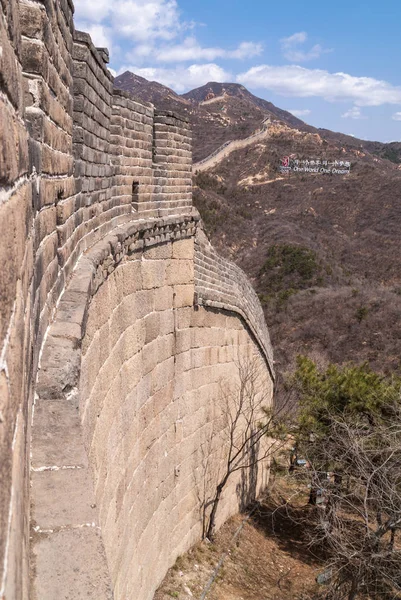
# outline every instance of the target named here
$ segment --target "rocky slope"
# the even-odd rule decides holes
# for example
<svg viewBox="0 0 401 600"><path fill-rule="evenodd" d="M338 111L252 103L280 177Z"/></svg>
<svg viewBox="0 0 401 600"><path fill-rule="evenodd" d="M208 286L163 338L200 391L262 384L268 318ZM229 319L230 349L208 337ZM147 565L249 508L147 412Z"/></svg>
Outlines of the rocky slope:
<svg viewBox="0 0 401 600"><path fill-rule="evenodd" d="M212 169L195 177L194 199L214 244L219 251L235 261L249 274L262 301L272 337L278 372L284 372L293 366L297 354L305 352L320 362L368 361L377 370L394 371L401 367L401 271L400 266L401 172L397 167L399 145L364 142L341 134L313 128L264 100L258 99L241 86L234 84L209 84L180 97L164 87L161 100L150 88L151 84L141 81L135 91L160 105L185 112L194 124L194 160L201 159L227 140L247 138L269 114L273 121L268 138L232 153ZM281 157L292 154L297 158L315 158L352 162L351 175L279 174L278 167Z"/></svg>

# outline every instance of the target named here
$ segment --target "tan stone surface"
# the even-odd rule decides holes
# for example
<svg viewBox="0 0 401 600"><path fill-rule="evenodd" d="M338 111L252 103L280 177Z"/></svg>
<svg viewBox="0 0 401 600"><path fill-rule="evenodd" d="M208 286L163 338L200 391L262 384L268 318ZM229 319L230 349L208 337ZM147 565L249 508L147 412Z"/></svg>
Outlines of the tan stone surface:
<svg viewBox="0 0 401 600"><path fill-rule="evenodd" d="M34 558L36 571L39 575L34 582L32 600L112 600L113 596L108 577L105 577L105 559L102 549L101 534L97 528L89 527L61 530L50 536L43 534L39 535L35 545L35 554ZM103 557L103 561L99 561L99 555ZM97 556L95 560L91 559L93 555Z"/></svg>
<svg viewBox="0 0 401 600"><path fill-rule="evenodd" d="M32 483L32 519L39 525L42 530L48 530L63 526L74 526L94 522L96 515L92 492L92 481L88 469L67 466L58 470L48 470L41 472L33 472L31 477Z"/></svg>
<svg viewBox="0 0 401 600"><path fill-rule="evenodd" d="M50 467L54 466L59 467L65 465L86 467L87 463L87 456L83 444L77 444L76 441L81 432L81 427L78 404L72 400L60 399L54 400L38 401L35 406L34 421L35 425L32 435L32 453L31 464L33 468ZM69 426L67 430L65 426L66 422Z"/></svg>
<svg viewBox="0 0 401 600"><path fill-rule="evenodd" d="M221 411L220 384L222 380L235 381L237 374L236 359L257 354L256 348L240 319L203 308L194 309L193 268L188 257L193 251L193 242L186 240L163 252L166 257L162 262L160 249L141 260L126 262L111 274L89 308L87 336L84 347L80 385L85 439L95 476L96 499L109 564L117 598L151 598L158 582L175 557L198 539L201 533L199 491L205 483L201 465L206 455L213 470L217 470L224 455L226 421ZM237 478L232 479L221 505L220 522L238 509ZM133 277L151 289L142 291L134 286L128 296L119 282L130 281ZM103 357L103 366L96 377L92 373L93 357L100 352ZM179 277L180 284L165 286L162 273L166 272L173 282ZM127 347L133 328L143 334ZM104 314L112 307L109 325L104 322ZM267 385L272 389L270 377L262 366ZM143 306L149 292L153 294L153 301Z"/></svg>

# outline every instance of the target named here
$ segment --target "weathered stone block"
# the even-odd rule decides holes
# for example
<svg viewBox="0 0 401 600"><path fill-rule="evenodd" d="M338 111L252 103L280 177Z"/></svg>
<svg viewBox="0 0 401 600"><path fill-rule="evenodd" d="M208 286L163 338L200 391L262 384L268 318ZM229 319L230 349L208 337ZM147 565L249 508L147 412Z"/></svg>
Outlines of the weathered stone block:
<svg viewBox="0 0 401 600"><path fill-rule="evenodd" d="M193 282L194 278L194 268L193 261L189 260L174 260L167 266L166 277L166 282L168 285L189 284Z"/></svg>
<svg viewBox="0 0 401 600"><path fill-rule="evenodd" d="M144 289L150 289L163 287L165 285L166 271L169 267L164 260L142 260L142 284Z"/></svg>
<svg viewBox="0 0 401 600"><path fill-rule="evenodd" d="M16 298L16 289L17 281L21 275L21 268L23 264L26 240L28 236L30 222L32 218L31 205L31 186L27 184L18 188L8 201L0 206L0 238L2 242L0 246L0 260L3 265L1 280L2 295L0 305L0 339L4 339L7 330L12 308Z"/></svg>
<svg viewBox="0 0 401 600"><path fill-rule="evenodd" d="M193 284L189 284L185 285L174 285L174 308L180 308L188 306L193 306L194 302L194 288Z"/></svg>
<svg viewBox="0 0 401 600"><path fill-rule="evenodd" d="M159 336L160 332L160 314L156 312L150 314L146 316L144 320L145 324L146 332L145 344L148 344L154 340Z"/></svg>
<svg viewBox="0 0 401 600"><path fill-rule="evenodd" d="M8 185L12 185L22 174L27 172L28 168L28 148L27 135L21 124L16 117L4 103L0 102L0 129L2 133L2 142L0 150L0 183Z"/></svg>
<svg viewBox="0 0 401 600"><path fill-rule="evenodd" d="M190 239L180 240L174 241L172 247L172 255L174 259L184 259L193 260L194 256L194 242L192 238L188 238Z"/></svg>

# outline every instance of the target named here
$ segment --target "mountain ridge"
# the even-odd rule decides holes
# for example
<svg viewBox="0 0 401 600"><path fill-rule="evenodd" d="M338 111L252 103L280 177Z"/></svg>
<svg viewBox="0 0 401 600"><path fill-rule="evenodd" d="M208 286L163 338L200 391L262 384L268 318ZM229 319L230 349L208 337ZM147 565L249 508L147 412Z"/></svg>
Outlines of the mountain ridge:
<svg viewBox="0 0 401 600"><path fill-rule="evenodd" d="M359 147L372 154L396 164L401 164L401 142L395 142L385 143L373 140L364 140L339 132L335 132L325 128L317 128L292 115L289 111L283 110L267 100L257 97L241 84L226 82L227 83L211 82L180 95L175 92L170 88L156 81L150 81L127 70L115 78L114 85L119 88L129 92L139 99L149 102L162 109L178 111L188 117L192 123L194 134L194 157L195 163L204 158L226 142L247 137L260 127L265 117L270 114L274 118L293 128L310 133L315 133L330 141L335 141L351 147ZM231 128L222 122L222 127L227 131L219 131L214 127L213 140L210 139L207 113L211 113L203 103L209 99L214 98L221 113L226 113L233 119L235 127ZM241 120L241 116L233 106L223 106L239 102L239 107L247 116L246 123ZM203 136L201 130L206 121L207 136ZM205 155L206 149L211 151Z"/></svg>

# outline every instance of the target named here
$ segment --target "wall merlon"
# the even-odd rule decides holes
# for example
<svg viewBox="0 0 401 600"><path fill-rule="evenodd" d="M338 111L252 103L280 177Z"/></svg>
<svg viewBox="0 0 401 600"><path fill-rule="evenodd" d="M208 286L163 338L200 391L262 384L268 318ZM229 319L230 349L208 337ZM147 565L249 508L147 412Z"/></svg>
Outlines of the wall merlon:
<svg viewBox="0 0 401 600"><path fill-rule="evenodd" d="M155 109L155 119L156 123L166 123L174 125L178 122L180 122L180 126L189 130L190 129L189 120L187 117L171 111L166 111Z"/></svg>
<svg viewBox="0 0 401 600"><path fill-rule="evenodd" d="M81 61L90 60L89 64L93 64L91 58L96 63L105 79L112 84L113 77L105 64L101 54L94 45L89 34L76 30L74 32L74 46L72 56L75 61Z"/></svg>
<svg viewBox="0 0 401 600"><path fill-rule="evenodd" d="M154 112L154 107L152 104L145 101L137 101L131 93L114 87L113 92L113 104L117 107L129 108L134 111L140 114L144 114L149 116L153 118Z"/></svg>

